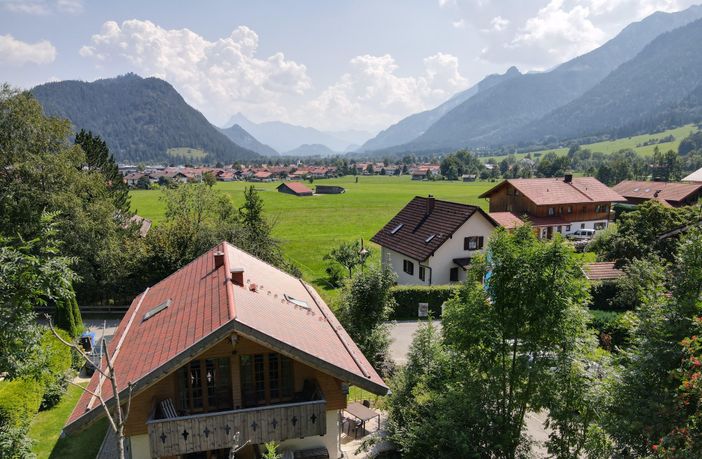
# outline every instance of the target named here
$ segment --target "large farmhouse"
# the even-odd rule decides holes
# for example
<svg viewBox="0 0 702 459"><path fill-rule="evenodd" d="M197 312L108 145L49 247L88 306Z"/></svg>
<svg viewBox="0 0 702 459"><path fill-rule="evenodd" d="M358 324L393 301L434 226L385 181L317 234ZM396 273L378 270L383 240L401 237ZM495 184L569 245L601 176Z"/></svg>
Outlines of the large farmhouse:
<svg viewBox="0 0 702 459"><path fill-rule="evenodd" d="M125 431L129 458L195 457L212 458L228 457L234 435L239 433L241 442L251 442L237 457L254 458L262 442L279 441L282 451L290 451L295 457L340 458L340 410L346 408L346 395L350 384L384 396L389 390L324 302L311 286L226 243L222 243L138 296L133 302L110 344L121 397L125 402L128 383L134 385L131 409ZM95 396L86 393L81 398L63 430L69 434L81 429L105 415ZM99 392L108 400L112 398L112 388L96 371L89 384L90 391Z"/></svg>
<svg viewBox="0 0 702 459"><path fill-rule="evenodd" d="M381 246L381 256L383 265L390 267L397 275L399 284L431 285L464 281L471 258L483 251L492 232L498 224L486 213L478 207L464 204L439 200L429 197L416 197L410 202L374 236L371 240Z"/></svg>
<svg viewBox="0 0 702 459"><path fill-rule="evenodd" d="M626 180L619 183L612 188L621 195L631 204L638 204L648 200L656 200L668 207L677 207L688 205L696 204L702 196L702 183L656 182L658 181L634 181Z"/></svg>
<svg viewBox="0 0 702 459"><path fill-rule="evenodd" d="M607 227L612 203L626 201L621 195L592 177L574 177L569 174L562 178L510 179L504 181L484 193L479 197L489 199L489 212L497 221L525 219L532 223L541 238L551 238L556 232L565 235L580 229L589 229L600 230Z"/></svg>

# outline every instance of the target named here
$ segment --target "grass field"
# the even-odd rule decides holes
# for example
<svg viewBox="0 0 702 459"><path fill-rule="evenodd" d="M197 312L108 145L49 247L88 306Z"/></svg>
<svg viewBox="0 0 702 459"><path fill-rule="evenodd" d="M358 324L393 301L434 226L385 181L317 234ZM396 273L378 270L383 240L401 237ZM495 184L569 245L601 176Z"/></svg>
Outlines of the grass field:
<svg viewBox="0 0 702 459"><path fill-rule="evenodd" d="M81 433L63 438L59 438L62 428L76 404L82 393L81 388L71 385L59 403L50 410L39 412L33 420L30 427L29 435L33 442L32 450L38 459L57 458L90 459L95 457L103 440L107 427L106 418L96 423Z"/></svg>
<svg viewBox="0 0 702 459"><path fill-rule="evenodd" d="M323 256L338 243L363 238L366 242L406 204L415 196L433 195L438 199L442 199L478 205L486 208L487 202L476 197L495 184L488 182L432 182L412 181L408 176L398 177L375 176L369 177L360 177L357 184L354 176L335 179L320 180L315 183L341 185L347 189L346 194L300 197L279 193L275 189L280 182L255 184L264 200L267 215L275 223L274 236L281 241L285 254L301 268L305 279L324 289L328 287L325 280ZM160 200L161 192L137 190L131 192L133 210L157 223L164 218L163 204ZM243 189L251 183L241 182L218 182L215 188L228 193L237 205L243 202ZM371 264L379 259L379 248L371 243L374 248Z"/></svg>
<svg viewBox="0 0 702 459"><path fill-rule="evenodd" d="M695 125L691 124L685 126L656 133L640 135L607 141L581 145L585 149L589 149L594 152L611 153L624 149L630 148L634 150L642 156L651 156L656 146L663 152L670 150L677 151L680 142L686 137L698 129ZM638 146L652 139L659 139L670 135L673 135L675 139L670 142L666 142L655 145ZM532 152L532 157L550 152L554 152L559 155L567 154L568 148L555 149ZM526 153L514 155L518 158L526 157ZM493 158L497 159L501 157L492 156Z"/></svg>

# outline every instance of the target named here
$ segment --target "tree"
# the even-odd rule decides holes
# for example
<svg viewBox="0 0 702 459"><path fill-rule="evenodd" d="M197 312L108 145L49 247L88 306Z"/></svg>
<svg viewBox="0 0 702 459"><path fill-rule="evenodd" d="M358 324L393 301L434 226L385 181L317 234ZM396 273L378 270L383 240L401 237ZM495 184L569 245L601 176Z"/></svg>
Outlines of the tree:
<svg viewBox="0 0 702 459"><path fill-rule="evenodd" d="M130 204L129 191L127 186L123 179L116 162L110 153L106 142L92 132L81 129L75 138L75 144L80 146L85 155L87 169L97 171L101 173L107 185L109 192L112 196L116 209L124 215L129 215L130 211Z"/></svg>
<svg viewBox="0 0 702 459"><path fill-rule="evenodd" d="M338 315L340 320L352 338L376 369L384 373L390 369L391 361L388 350L390 342L388 329L386 323L396 305L390 289L394 284L396 279L394 273L385 267L381 269L373 267L363 271L356 272L343 288L339 299Z"/></svg>
<svg viewBox="0 0 702 459"><path fill-rule="evenodd" d="M216 183L216 178L213 172L209 171L205 171L202 175L202 181L209 187L213 187Z"/></svg>
<svg viewBox="0 0 702 459"><path fill-rule="evenodd" d="M38 342L39 331L36 321L35 307L54 302L69 301L73 296L72 283L78 278L71 268L73 260L60 254L56 226L52 221L53 215L45 215L42 219L41 237L28 241L16 238L8 238L0 236L0 312L0 373L7 372L12 376L21 373L29 362Z"/></svg>
<svg viewBox="0 0 702 459"><path fill-rule="evenodd" d="M356 267L364 265L366 260L370 254L369 249L363 248L362 249L360 241L354 241L350 242L343 242L324 256L324 260L326 260L337 263L345 268L348 272L348 277L351 278Z"/></svg>
<svg viewBox="0 0 702 459"><path fill-rule="evenodd" d="M680 344L687 337L695 336L698 330L697 319L700 314L700 296L702 292L702 230L694 227L680 240L673 263L662 265L654 261L640 261L648 265L648 270L658 274L641 277L643 283L637 290L638 302L629 347L620 352L619 363L621 370L613 380L611 400L607 409L607 429L620 446L628 448L634 455L645 456L653 453L653 446L659 444L661 438L674 433L690 419L692 407L680 411L678 388L681 382L679 373L686 351Z"/></svg>

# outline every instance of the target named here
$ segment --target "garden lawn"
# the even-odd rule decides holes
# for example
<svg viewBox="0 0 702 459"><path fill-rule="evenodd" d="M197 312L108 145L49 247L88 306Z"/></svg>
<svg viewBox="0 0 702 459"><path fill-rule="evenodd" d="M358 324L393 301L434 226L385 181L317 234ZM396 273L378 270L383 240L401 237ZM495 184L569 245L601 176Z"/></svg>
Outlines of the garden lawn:
<svg viewBox="0 0 702 459"><path fill-rule="evenodd" d="M101 420L82 432L65 438L59 438L61 431L82 393L81 388L71 385L58 404L49 410L39 412L30 425L29 435L33 442L32 450L36 454L38 459L55 458L92 459L96 456L105 435L107 427L106 419Z"/></svg>
<svg viewBox="0 0 702 459"><path fill-rule="evenodd" d="M433 195L437 198L487 207L487 201L477 198L481 193L494 186L495 182L412 181L409 176L358 176L358 184L354 175L336 179L315 180L314 184L304 183L313 189L315 184L340 185L346 188L346 193L338 195L321 195L309 197L299 197L277 192L276 187L282 182L262 183L234 182L218 182L215 188L228 193L237 205L243 203L243 191L245 187L254 185L264 200L266 214L274 224L273 234L281 242L285 255L302 269L304 278L327 291L326 297L334 296L326 282L324 255L341 242L361 239L373 248L373 257L368 263L376 263L379 259L379 247L369 242L370 238L388 222L395 214L415 196ZM149 218L156 224L163 220L165 211L159 190L135 190L130 193L133 210L143 217Z"/></svg>

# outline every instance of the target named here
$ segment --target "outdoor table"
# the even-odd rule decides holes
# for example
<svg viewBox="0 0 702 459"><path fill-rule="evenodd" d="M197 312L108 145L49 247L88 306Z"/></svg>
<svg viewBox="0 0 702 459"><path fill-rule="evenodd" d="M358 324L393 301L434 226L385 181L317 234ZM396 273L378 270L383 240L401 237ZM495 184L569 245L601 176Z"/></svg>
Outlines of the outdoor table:
<svg viewBox="0 0 702 459"><path fill-rule="evenodd" d="M365 433L365 425L366 421L376 418L378 419L378 430L380 426L380 414L358 402L354 402L349 404L345 410L347 413L361 421L361 425Z"/></svg>

